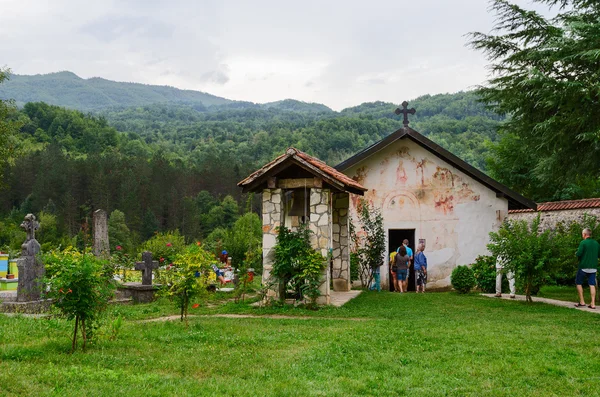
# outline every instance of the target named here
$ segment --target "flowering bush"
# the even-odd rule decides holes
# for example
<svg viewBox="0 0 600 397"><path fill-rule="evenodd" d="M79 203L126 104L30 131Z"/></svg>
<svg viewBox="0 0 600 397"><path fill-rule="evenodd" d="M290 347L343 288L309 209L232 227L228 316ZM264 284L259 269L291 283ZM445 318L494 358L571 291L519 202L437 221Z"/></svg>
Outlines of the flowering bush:
<svg viewBox="0 0 600 397"><path fill-rule="evenodd" d="M140 252L148 251L152 252L154 258L158 259L161 266L165 266L174 262L177 255L185 250L185 242L184 237L177 231L174 232L158 233L149 240L144 243Z"/></svg>
<svg viewBox="0 0 600 397"><path fill-rule="evenodd" d="M91 331L100 314L106 307L112 295L114 287L111 277L111 272L107 270L107 261L102 260L89 253L82 253L71 247L61 251L53 251L42 256L46 267L46 276L44 281L48 288L46 294L48 298L53 299L53 305L69 320L75 319L75 323L72 344L72 352L76 350L78 328L81 332L83 343L83 349L85 349L87 340L92 337Z"/></svg>
<svg viewBox="0 0 600 397"><path fill-rule="evenodd" d="M209 276L212 271L211 264L216 261L213 255L205 251L202 247L195 245L191 245L185 249L183 253L177 255L174 259L173 263L168 265L166 269L160 273L158 278L163 287L159 293L172 299L180 310L181 314L181 320L187 320L188 309L191 301L195 299L202 299L207 292L206 288L209 282ZM194 308L198 307L197 304L194 304Z"/></svg>

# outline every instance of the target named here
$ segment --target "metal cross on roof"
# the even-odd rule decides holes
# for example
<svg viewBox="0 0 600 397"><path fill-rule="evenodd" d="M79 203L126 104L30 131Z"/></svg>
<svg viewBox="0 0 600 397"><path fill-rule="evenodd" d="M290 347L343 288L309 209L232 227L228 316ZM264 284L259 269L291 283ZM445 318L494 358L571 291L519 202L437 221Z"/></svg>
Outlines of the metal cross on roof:
<svg viewBox="0 0 600 397"><path fill-rule="evenodd" d="M402 105L403 109L397 108L394 113L398 115L403 114L404 116L403 123L404 127L408 127L409 121L407 116L410 114L414 115L416 112L415 108L407 109L408 105L408 101L404 101L401 105Z"/></svg>

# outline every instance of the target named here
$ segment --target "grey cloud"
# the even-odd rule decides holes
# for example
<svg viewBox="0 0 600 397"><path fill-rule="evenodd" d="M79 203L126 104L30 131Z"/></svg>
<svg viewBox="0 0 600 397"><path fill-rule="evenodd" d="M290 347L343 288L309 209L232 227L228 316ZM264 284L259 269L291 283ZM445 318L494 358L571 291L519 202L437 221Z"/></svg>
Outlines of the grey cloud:
<svg viewBox="0 0 600 397"><path fill-rule="evenodd" d="M106 42L110 42L125 36L136 36L146 38L159 38L162 40L169 40L173 34L173 26L160 21L145 17L106 15L82 26L79 30L83 33L89 34L101 41Z"/></svg>
<svg viewBox="0 0 600 397"><path fill-rule="evenodd" d="M229 69L227 65L219 65L219 69L210 71L205 73L201 75L200 80L202 82L215 83L213 84L223 85L227 83L230 79L228 75Z"/></svg>

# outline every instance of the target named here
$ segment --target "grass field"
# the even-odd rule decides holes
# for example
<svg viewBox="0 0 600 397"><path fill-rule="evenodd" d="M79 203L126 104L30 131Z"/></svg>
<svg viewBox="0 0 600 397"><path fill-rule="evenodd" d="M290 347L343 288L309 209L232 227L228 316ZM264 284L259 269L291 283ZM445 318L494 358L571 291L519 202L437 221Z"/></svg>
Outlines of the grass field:
<svg viewBox="0 0 600 397"><path fill-rule="evenodd" d="M467 396L550 396L597 395L600 391L600 367L598 337L600 315L545 305L485 298L475 294L463 296L454 293L400 294L366 292L340 309L330 308L318 311L284 308L258 309L232 303L210 309L197 309L197 314L224 313L283 314L303 317L296 319L191 317L188 329L181 322L139 322L143 319L176 313L166 301L145 305L111 307L109 316L122 315L126 320L116 340L109 340L107 327L98 330L98 340L84 352L69 353L72 323L57 319L37 319L0 316L0 396L200 396L325 396L370 395Z"/></svg>

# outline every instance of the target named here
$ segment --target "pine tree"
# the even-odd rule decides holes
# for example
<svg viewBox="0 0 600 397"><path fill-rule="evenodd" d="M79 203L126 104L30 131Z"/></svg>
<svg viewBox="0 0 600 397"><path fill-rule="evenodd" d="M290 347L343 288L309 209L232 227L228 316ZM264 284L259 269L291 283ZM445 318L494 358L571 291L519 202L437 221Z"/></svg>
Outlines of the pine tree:
<svg viewBox="0 0 600 397"><path fill-rule="evenodd" d="M537 12L527 10L506 0L493 0L491 7L498 15L496 27L491 34L471 33L470 46L484 52L492 63L490 67L492 75L487 85L479 90L485 102L498 112L511 117L501 128L503 138L492 162L492 171L496 177L535 199L556 193L559 197L587 194L584 189L573 189L574 185L579 187L587 185L589 194L600 194L600 184L597 177L600 169L600 3L596 0L534 0L534 2L547 5L556 12L556 16L546 17ZM520 165L524 162L532 165L533 169L523 169ZM518 150L525 156L505 156ZM527 191L523 179L533 180Z"/></svg>

